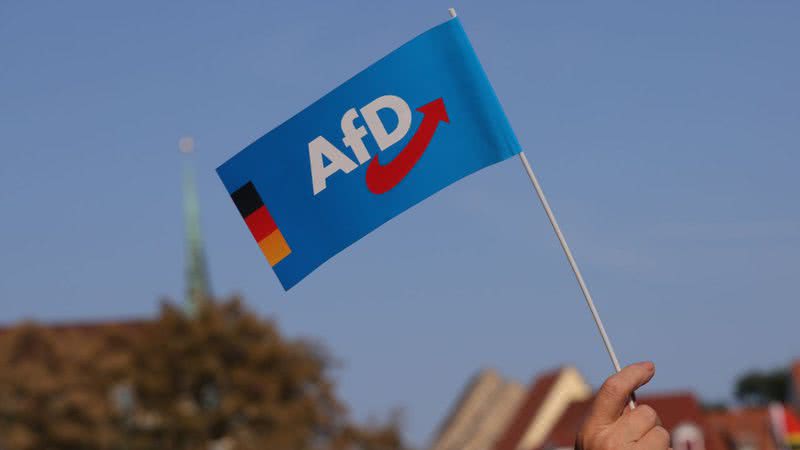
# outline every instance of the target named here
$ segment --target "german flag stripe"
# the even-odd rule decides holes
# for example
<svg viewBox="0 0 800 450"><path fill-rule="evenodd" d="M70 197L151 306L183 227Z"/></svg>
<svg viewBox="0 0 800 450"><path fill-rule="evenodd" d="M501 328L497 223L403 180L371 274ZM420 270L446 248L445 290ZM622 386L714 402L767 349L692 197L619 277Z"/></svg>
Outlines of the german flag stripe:
<svg viewBox="0 0 800 450"><path fill-rule="evenodd" d="M261 206L244 219L251 233L257 242L259 242L278 229L277 226L265 206Z"/></svg>
<svg viewBox="0 0 800 450"><path fill-rule="evenodd" d="M251 181L249 182L231 194L233 200L242 217L246 218L260 207L265 205Z"/></svg>
<svg viewBox="0 0 800 450"><path fill-rule="evenodd" d="M231 194L234 203L244 219L247 226L271 266L274 266L290 254L291 250L283 235L266 207L252 182L249 182Z"/></svg>
<svg viewBox="0 0 800 450"><path fill-rule="evenodd" d="M271 266L274 266L290 254L291 250L288 245L281 232L277 229L259 242L259 246Z"/></svg>

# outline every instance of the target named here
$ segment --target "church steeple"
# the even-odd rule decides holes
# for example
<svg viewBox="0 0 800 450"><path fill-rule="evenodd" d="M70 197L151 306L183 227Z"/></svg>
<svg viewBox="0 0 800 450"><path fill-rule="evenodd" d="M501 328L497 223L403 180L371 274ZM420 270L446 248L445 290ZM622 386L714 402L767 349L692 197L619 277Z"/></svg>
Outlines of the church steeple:
<svg viewBox="0 0 800 450"><path fill-rule="evenodd" d="M199 211L199 204L194 179L194 171L190 156L194 148L194 140L190 137L182 137L179 142L180 151L186 155L186 159L184 163L183 188L184 218L185 222L186 268L186 290L185 305L186 313L190 315L195 313L201 304L211 298L211 293L204 247L200 226Z"/></svg>

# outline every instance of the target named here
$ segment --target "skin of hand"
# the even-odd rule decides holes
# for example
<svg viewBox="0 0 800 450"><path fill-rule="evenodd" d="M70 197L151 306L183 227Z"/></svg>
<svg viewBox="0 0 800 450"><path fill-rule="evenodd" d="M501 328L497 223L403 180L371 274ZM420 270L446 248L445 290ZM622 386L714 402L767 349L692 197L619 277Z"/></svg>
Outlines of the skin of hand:
<svg viewBox="0 0 800 450"><path fill-rule="evenodd" d="M575 450L670 450L670 436L667 430L661 426L660 420L655 410L647 405L638 405L632 411L628 406L628 402L635 390L649 382L655 374L655 365L650 362L641 362L626 367L606 380L598 392L587 418L577 436Z"/></svg>

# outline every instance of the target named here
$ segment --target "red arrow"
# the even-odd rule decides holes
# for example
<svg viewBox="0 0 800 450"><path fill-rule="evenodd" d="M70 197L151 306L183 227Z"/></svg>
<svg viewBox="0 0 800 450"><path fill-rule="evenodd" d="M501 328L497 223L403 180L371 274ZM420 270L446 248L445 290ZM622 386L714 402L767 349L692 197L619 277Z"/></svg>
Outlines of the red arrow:
<svg viewBox="0 0 800 450"><path fill-rule="evenodd" d="M390 190L406 177L421 157L427 148L437 128L440 121L450 123L442 97L431 102L416 109L425 115L420 125L404 149L399 152L389 163L381 165L377 154L367 167L366 176L366 183L369 190L375 194L382 194Z"/></svg>

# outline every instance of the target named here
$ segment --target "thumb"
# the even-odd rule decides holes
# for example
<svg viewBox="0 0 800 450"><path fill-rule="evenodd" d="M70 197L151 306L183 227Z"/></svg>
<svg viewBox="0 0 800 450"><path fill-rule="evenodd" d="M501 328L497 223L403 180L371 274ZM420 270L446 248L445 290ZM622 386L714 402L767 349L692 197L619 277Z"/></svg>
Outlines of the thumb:
<svg viewBox="0 0 800 450"><path fill-rule="evenodd" d="M588 420L595 425L608 425L614 423L622 413L634 391L648 382L655 375L655 365L650 362L642 362L627 366L607 379L598 392Z"/></svg>

